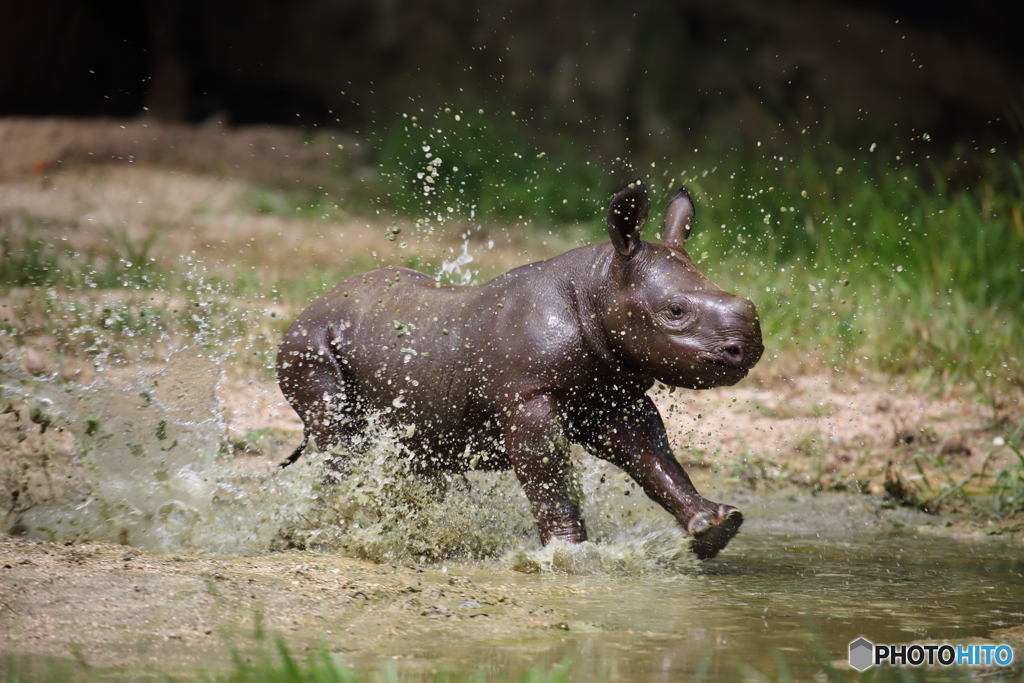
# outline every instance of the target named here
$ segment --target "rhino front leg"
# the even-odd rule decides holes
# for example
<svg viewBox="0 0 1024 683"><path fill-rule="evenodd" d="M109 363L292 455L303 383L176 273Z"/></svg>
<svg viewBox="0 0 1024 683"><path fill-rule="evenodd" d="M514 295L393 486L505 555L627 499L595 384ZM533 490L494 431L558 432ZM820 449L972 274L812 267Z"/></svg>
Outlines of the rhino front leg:
<svg viewBox="0 0 1024 683"><path fill-rule="evenodd" d="M506 449L514 471L532 505L542 544L547 545L553 538L575 543L586 541L587 534L578 504L573 498L572 473L568 444L560 428L556 402L550 396L539 396L520 404L514 408L505 428Z"/></svg>
<svg viewBox="0 0 1024 683"><path fill-rule="evenodd" d="M584 443L594 454L618 466L633 478L643 489L647 495L674 516L693 538L691 549L699 559L709 559L717 555L737 533L743 520L742 513L734 507L715 503L701 496L682 467L671 452L663 422L650 397L644 396L631 408L624 411L607 413L595 419Z"/></svg>

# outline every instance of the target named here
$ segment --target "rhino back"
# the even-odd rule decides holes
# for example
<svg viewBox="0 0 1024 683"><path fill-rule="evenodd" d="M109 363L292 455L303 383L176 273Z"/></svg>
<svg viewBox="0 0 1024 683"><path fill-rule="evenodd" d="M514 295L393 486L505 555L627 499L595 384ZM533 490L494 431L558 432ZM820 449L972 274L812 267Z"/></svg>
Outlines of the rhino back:
<svg viewBox="0 0 1024 683"><path fill-rule="evenodd" d="M517 268L479 287L440 286L428 276L405 269L384 269L346 279L307 311L308 318L330 328L326 337L348 380L352 381L368 409L386 412L391 423L415 424L425 438L473 431L474 425L496 438L500 413L538 392L574 392L586 379L586 352L572 286L579 273L573 270L573 259L562 257Z"/></svg>

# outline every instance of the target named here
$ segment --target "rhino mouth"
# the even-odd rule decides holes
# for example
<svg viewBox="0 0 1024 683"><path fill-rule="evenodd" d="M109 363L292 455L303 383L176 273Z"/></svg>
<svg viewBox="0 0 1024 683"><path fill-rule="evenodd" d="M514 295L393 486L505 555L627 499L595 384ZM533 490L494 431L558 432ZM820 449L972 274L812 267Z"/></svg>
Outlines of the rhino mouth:
<svg viewBox="0 0 1024 683"><path fill-rule="evenodd" d="M710 386L725 386L734 384L743 379L748 375L750 368L747 364L739 364L717 357L707 356L702 359L705 364L705 370L700 373L704 384Z"/></svg>
<svg viewBox="0 0 1024 683"><path fill-rule="evenodd" d="M726 370L732 373L738 373L747 374L753 364L749 362L746 358L740 361L718 355L713 355L709 354L703 356L702 359L706 364Z"/></svg>
<svg viewBox="0 0 1024 683"><path fill-rule="evenodd" d="M734 377L741 379L747 376L749 372L749 367L738 366L721 361L711 359L710 363L715 366L715 372L730 379Z"/></svg>

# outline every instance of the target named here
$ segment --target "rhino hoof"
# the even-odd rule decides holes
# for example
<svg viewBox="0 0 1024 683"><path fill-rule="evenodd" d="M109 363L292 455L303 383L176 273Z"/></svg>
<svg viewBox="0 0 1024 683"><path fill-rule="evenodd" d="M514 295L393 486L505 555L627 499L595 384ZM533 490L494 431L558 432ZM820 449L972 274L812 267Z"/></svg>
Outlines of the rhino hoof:
<svg viewBox="0 0 1024 683"><path fill-rule="evenodd" d="M701 560L711 559L719 553L737 533L744 519L741 511L731 506L724 505L719 507L718 520L712 521L707 514L701 514L697 516L690 522L688 530L692 538L690 549Z"/></svg>

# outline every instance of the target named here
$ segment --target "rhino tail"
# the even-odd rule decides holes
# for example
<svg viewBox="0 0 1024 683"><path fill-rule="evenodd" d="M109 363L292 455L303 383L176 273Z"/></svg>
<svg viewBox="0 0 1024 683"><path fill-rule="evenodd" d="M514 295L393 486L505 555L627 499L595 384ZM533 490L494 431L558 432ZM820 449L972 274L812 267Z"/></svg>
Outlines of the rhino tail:
<svg viewBox="0 0 1024 683"><path fill-rule="evenodd" d="M278 468L283 469L294 463L299 458L309 442L310 432L308 428L304 427L303 434L303 439L299 446L297 447L289 457L279 464Z"/></svg>

